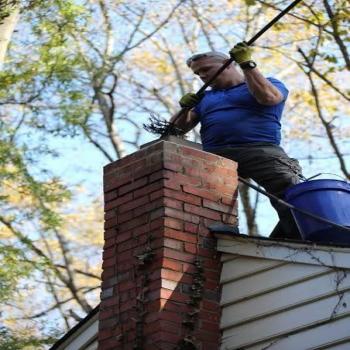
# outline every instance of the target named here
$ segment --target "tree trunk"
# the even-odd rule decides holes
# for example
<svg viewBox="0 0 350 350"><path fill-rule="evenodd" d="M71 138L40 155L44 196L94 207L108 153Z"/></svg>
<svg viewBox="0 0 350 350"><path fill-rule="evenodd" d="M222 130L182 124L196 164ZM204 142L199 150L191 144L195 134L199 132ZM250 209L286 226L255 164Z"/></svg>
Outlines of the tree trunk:
<svg viewBox="0 0 350 350"><path fill-rule="evenodd" d="M11 6L8 10L6 9L2 9L1 12L4 13L5 11L10 13L0 22L0 69L2 69L5 60L6 54L8 47L10 41L14 30L17 23L19 19L19 6Z"/></svg>

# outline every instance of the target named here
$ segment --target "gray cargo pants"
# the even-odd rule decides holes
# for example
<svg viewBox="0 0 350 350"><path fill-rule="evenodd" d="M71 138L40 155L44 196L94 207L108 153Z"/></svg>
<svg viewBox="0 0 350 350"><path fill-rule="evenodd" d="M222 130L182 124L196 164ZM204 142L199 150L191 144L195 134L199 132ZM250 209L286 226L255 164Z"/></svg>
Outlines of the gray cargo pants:
<svg viewBox="0 0 350 350"><path fill-rule="evenodd" d="M240 177L252 179L261 186L268 192L280 198L283 198L284 193L287 188L300 182L302 175L302 170L297 160L289 157L280 146L274 144L264 143L253 143L242 146L228 147L216 150L213 153L238 162L238 173ZM271 200L272 205L276 210L280 220L269 237L273 238L278 238L301 239L301 236L289 209Z"/></svg>

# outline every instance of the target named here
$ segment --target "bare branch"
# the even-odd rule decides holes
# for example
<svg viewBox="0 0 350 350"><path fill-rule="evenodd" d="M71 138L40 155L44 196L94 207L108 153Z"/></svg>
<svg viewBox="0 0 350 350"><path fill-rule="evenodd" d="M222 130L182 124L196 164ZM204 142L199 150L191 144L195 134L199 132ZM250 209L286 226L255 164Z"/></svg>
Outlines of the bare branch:
<svg viewBox="0 0 350 350"><path fill-rule="evenodd" d="M337 157L340 164L340 167L344 175L350 180L350 174L347 169L345 161L343 155L340 151L333 134L332 127L331 123L327 121L323 114L317 89L312 76L312 71L310 68L308 71L304 71L308 78L310 83L312 92L314 97L315 106L320 120L326 131L327 136L332 147ZM298 52L302 53L301 48ZM308 63L306 61L308 67L309 69Z"/></svg>
<svg viewBox="0 0 350 350"><path fill-rule="evenodd" d="M349 70L350 72L350 59L349 54L343 40L341 39L338 25L336 16L334 14L330 5L329 4L328 0L323 0L324 5L326 9L328 16L330 19L331 25L333 30L332 34L338 46L346 64L347 70Z"/></svg>
<svg viewBox="0 0 350 350"><path fill-rule="evenodd" d="M186 0L180 0L173 8L168 15L152 32L145 36L134 44L125 48L123 54L142 44L144 42L150 38L155 34L165 25L169 22L175 12ZM126 6L126 7L130 8L127 6Z"/></svg>

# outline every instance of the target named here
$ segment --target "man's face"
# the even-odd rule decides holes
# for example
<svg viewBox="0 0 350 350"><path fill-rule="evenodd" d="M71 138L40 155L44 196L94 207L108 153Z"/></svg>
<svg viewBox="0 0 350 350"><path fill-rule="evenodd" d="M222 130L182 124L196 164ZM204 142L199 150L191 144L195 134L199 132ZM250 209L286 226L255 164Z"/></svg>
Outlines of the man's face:
<svg viewBox="0 0 350 350"><path fill-rule="evenodd" d="M213 76L224 63L224 61L218 58L212 57L204 57L192 62L190 67L195 75L198 75L205 84L209 79L209 78ZM226 79L226 75L230 73L225 69L209 86L215 87L221 84Z"/></svg>

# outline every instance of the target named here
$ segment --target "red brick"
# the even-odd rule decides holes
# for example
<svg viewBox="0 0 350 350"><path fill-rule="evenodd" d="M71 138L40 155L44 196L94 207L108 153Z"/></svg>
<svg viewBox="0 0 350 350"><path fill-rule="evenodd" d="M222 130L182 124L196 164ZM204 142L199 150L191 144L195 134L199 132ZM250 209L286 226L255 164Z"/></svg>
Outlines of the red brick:
<svg viewBox="0 0 350 350"><path fill-rule="evenodd" d="M148 215L147 214L134 218L131 220L120 225L118 225L119 230L121 231L125 231L130 230L137 227L138 226L145 225L148 221Z"/></svg>
<svg viewBox="0 0 350 350"><path fill-rule="evenodd" d="M165 179L163 184L165 188L167 188L179 191L181 190L181 185L177 180L171 179Z"/></svg>
<svg viewBox="0 0 350 350"><path fill-rule="evenodd" d="M118 189L118 193L120 196L124 194L132 191L138 188L145 186L148 182L148 181L147 177L143 177L130 183L130 184L123 186Z"/></svg>
<svg viewBox="0 0 350 350"><path fill-rule="evenodd" d="M107 229L104 231L104 235L105 241L113 241L114 243L114 240L118 231L117 230L116 228L109 228L111 229Z"/></svg>
<svg viewBox="0 0 350 350"><path fill-rule="evenodd" d="M171 333L177 334L181 334L181 330L178 324L174 322L165 320L162 320L161 325L161 327Z"/></svg>
<svg viewBox="0 0 350 350"><path fill-rule="evenodd" d="M120 205L127 202L131 201L133 198L133 197L132 193L127 193L126 195L117 197L115 200L108 202L105 205L105 211L116 208Z"/></svg>
<svg viewBox="0 0 350 350"><path fill-rule="evenodd" d="M165 188L164 191L164 196L166 196L172 198L188 203L196 205L201 205L201 198L193 195L182 192L176 191L169 189Z"/></svg>
<svg viewBox="0 0 350 350"><path fill-rule="evenodd" d="M218 288L218 284L219 285L217 280L214 281L206 279L204 283L204 287L209 290L214 290Z"/></svg>
<svg viewBox="0 0 350 350"><path fill-rule="evenodd" d="M166 169L177 172L182 172L183 170L183 165L178 163L175 163L171 161L167 161L165 160L163 164L163 167Z"/></svg>
<svg viewBox="0 0 350 350"><path fill-rule="evenodd" d="M136 198L132 201L125 204L119 206L118 211L118 213L123 213L130 210L134 209L147 203L149 203L149 199L147 195L144 196L139 198Z"/></svg>
<svg viewBox="0 0 350 350"><path fill-rule="evenodd" d="M132 233L134 232L130 231L125 231L127 232L118 233L116 237L116 242L119 243L120 243L129 239L132 237Z"/></svg>
<svg viewBox="0 0 350 350"><path fill-rule="evenodd" d="M186 242L197 243L197 236L192 234L180 231L174 230L170 228L165 228L164 235L166 237Z"/></svg>
<svg viewBox="0 0 350 350"><path fill-rule="evenodd" d="M192 262L194 261L194 257L193 254L186 253L177 251L178 250L173 250L169 248L164 248L164 257L175 259L181 261L188 262Z"/></svg>
<svg viewBox="0 0 350 350"><path fill-rule="evenodd" d="M194 224L186 222L185 222L184 226L184 230L191 233L197 234L199 230L199 225Z"/></svg>
<svg viewBox="0 0 350 350"><path fill-rule="evenodd" d="M227 213L231 213L235 211L235 209L229 206L223 204L219 202L216 202L205 199L203 199L203 207Z"/></svg>
<svg viewBox="0 0 350 350"><path fill-rule="evenodd" d="M108 220L115 217L116 215L116 211L114 210L108 210L110 211L105 211L104 216L104 220Z"/></svg>
<svg viewBox="0 0 350 350"><path fill-rule="evenodd" d="M134 215L132 211L128 211L130 212L126 212L122 214L117 215L116 219L118 224L120 225L121 224L128 221L133 219L134 217Z"/></svg>
<svg viewBox="0 0 350 350"><path fill-rule="evenodd" d="M118 170L123 168L131 163L143 158L147 155L146 154L145 150L141 150L139 151L128 155L114 162L109 164L104 167L104 173L107 174L118 171Z"/></svg>
<svg viewBox="0 0 350 350"><path fill-rule="evenodd" d="M208 332L207 330L197 331L195 336L197 340L197 341L201 341L204 342L203 350L217 350L218 348L218 344L220 344L220 333L218 328L217 330L212 332Z"/></svg>
<svg viewBox="0 0 350 350"><path fill-rule="evenodd" d="M178 313L183 313L183 314L191 311L191 310L188 304L186 303L174 301L170 299L161 299L161 306L162 310L180 312ZM178 328L180 332L181 330L181 329L178 324ZM162 320L162 324L164 321L165 320Z"/></svg>
<svg viewBox="0 0 350 350"><path fill-rule="evenodd" d="M188 185L184 185L183 187L183 191L187 193L193 194L197 196L215 201L221 198L221 194L214 191L209 191L205 189L200 188L193 186Z"/></svg>
<svg viewBox="0 0 350 350"><path fill-rule="evenodd" d="M182 157L181 162L183 164L184 168L203 168L206 163L203 159L199 159L187 158Z"/></svg>
<svg viewBox="0 0 350 350"><path fill-rule="evenodd" d="M113 296L109 298L102 301L101 302L101 308L102 306L107 308L108 307L114 306L115 305L119 305L120 300L119 296Z"/></svg>
<svg viewBox="0 0 350 350"><path fill-rule="evenodd" d="M104 269L108 267L114 266L116 263L116 255L113 256L105 259L104 259L102 264L102 268Z"/></svg>
<svg viewBox="0 0 350 350"><path fill-rule="evenodd" d="M131 299L125 302L121 303L119 312L126 312L124 311L129 310L136 306L136 299Z"/></svg>
<svg viewBox="0 0 350 350"><path fill-rule="evenodd" d="M120 187L121 186L128 184L131 180L130 175L129 176L123 175L125 176L120 176L116 174L109 174L111 175L106 175L104 178L104 182L103 186L104 188L104 192L108 192L112 190L114 190Z"/></svg>
<svg viewBox="0 0 350 350"><path fill-rule="evenodd" d="M164 201L164 206L165 206L176 209L181 210L183 210L183 202L179 201L175 199L168 198L164 198L163 203Z"/></svg>
<svg viewBox="0 0 350 350"><path fill-rule="evenodd" d="M221 309L219 303L213 301L205 300L206 299L202 300L202 304L201 304L203 309L206 310L216 312Z"/></svg>
<svg viewBox="0 0 350 350"><path fill-rule="evenodd" d="M154 220L158 218L166 216L165 215L165 209L163 206L154 210L150 213L150 220Z"/></svg>
<svg viewBox="0 0 350 350"><path fill-rule="evenodd" d="M166 216L181 220L181 221L185 221L199 224L199 217L196 215L192 215L192 213L188 213L171 208L164 207L164 212L165 216ZM191 204L185 204L185 208Z"/></svg>
<svg viewBox="0 0 350 350"><path fill-rule="evenodd" d="M199 216L208 218L214 220L221 221L221 217L220 213L217 212L212 210L200 207L185 203L184 208L185 211Z"/></svg>
<svg viewBox="0 0 350 350"><path fill-rule="evenodd" d="M158 343L160 341L165 341L165 342L173 344L173 348L175 346L176 348L176 344L183 338L180 334L175 334L167 332L158 332L153 335L152 339ZM164 346L162 345L161 349L164 349Z"/></svg>
<svg viewBox="0 0 350 350"><path fill-rule="evenodd" d="M213 332L217 332L219 329L219 323L215 322L201 321L201 330L211 331Z"/></svg>
<svg viewBox="0 0 350 350"><path fill-rule="evenodd" d="M185 244L185 252L192 253L192 254L196 254L197 252L197 246L196 244L186 243Z"/></svg>
<svg viewBox="0 0 350 350"><path fill-rule="evenodd" d="M134 198L138 198L148 194L150 194L162 188L162 184L159 180L159 182L152 183L146 186L134 191L133 194Z"/></svg>
<svg viewBox="0 0 350 350"><path fill-rule="evenodd" d="M150 200L152 201L156 199L161 198L164 196L164 190L163 188L161 189L151 193L150 196Z"/></svg>
<svg viewBox="0 0 350 350"><path fill-rule="evenodd" d="M160 181L166 177L166 170L163 169L163 168L149 175L149 183L162 183L162 181Z"/></svg>
<svg viewBox="0 0 350 350"><path fill-rule="evenodd" d="M183 222L180 220L179 220L172 218L166 217L164 220L164 226L167 227L177 230L182 230L183 228Z"/></svg>
<svg viewBox="0 0 350 350"><path fill-rule="evenodd" d="M150 202L146 205L141 206L135 209L134 210L133 212L135 216L138 216L143 214L147 212L151 212L159 208L163 207L163 198L158 198L160 199ZM152 216L151 217L152 219Z"/></svg>
<svg viewBox="0 0 350 350"><path fill-rule="evenodd" d="M212 182L210 183L206 183L202 186L210 190L214 191L222 196L227 195L225 196L233 195L237 187L234 184L230 185L227 184L223 185L216 183Z"/></svg>
<svg viewBox="0 0 350 350"><path fill-rule="evenodd" d="M164 238L164 247L166 247L174 249L181 251L183 250L184 244L183 242L176 240L168 238Z"/></svg>
<svg viewBox="0 0 350 350"><path fill-rule="evenodd" d="M160 313L159 318L162 320L164 320L172 322L176 322L180 325L183 319L182 315L176 312L166 311L164 311ZM188 296L183 295L179 293L174 292L167 290L162 290L162 294L164 291L165 295L166 295L170 296L176 294L177 294L176 298L181 300L182 301L186 302L188 300ZM169 299L169 297L168 297L164 299Z"/></svg>
<svg viewBox="0 0 350 350"><path fill-rule="evenodd" d="M220 280L220 276L218 275L217 271L213 271L207 270L205 274L207 280L209 280L216 281L216 282Z"/></svg>
<svg viewBox="0 0 350 350"><path fill-rule="evenodd" d="M236 192L230 196L225 196L221 198L221 201L222 203L231 207L237 207L237 192Z"/></svg>
<svg viewBox="0 0 350 350"><path fill-rule="evenodd" d="M184 173L186 175L192 176L195 177L202 177L204 174L203 169L202 171L201 167L186 167Z"/></svg>
<svg viewBox="0 0 350 350"><path fill-rule="evenodd" d="M193 282L193 274L196 270L194 263L197 253L198 240L201 245L198 249L198 255L202 258L206 278L201 318L195 327L205 327L209 329L196 328L192 334L196 336L198 347L204 350L217 349L220 334L219 327L220 307L218 301L218 290L221 264L213 249L203 248L203 237L209 237L208 224L223 219L236 221L235 212L237 191L230 193L235 187L235 163L214 155L185 146L160 141L105 169L105 181L110 180L118 189L105 186L106 212L106 249L104 257L107 266L103 273L104 278L103 287L108 292L107 288L115 288L113 292L119 294L102 301L101 308L110 307L102 315L101 319L110 317L113 308L120 318L125 338L124 348L131 350L135 339L136 323L129 319L137 317L137 312L134 308L137 294L141 293L143 272L150 277L144 294L148 300L144 326L144 349L154 349L155 343L164 350L173 349L186 334L182 322L186 313L190 310L187 303L190 298L188 291ZM153 260L139 271L137 265L138 260L135 256L142 253L151 234L153 238L150 243L155 253ZM108 340L114 336L112 332L105 332L102 339ZM112 260L115 250L117 261ZM104 326L112 327L105 321ZM216 329L212 328L215 319Z"/></svg>
<svg viewBox="0 0 350 350"><path fill-rule="evenodd" d="M134 248L138 246L138 241L137 243L136 239L131 239L129 240L122 242L124 243L119 243L117 247L117 250L118 254L124 251Z"/></svg>
<svg viewBox="0 0 350 350"><path fill-rule="evenodd" d="M115 227L117 224L116 218L110 218L112 219L105 220L104 224L104 228L105 230Z"/></svg>
<svg viewBox="0 0 350 350"><path fill-rule="evenodd" d="M217 163L219 167L229 169L237 169L238 165L238 163L232 160L222 157L218 157L217 159Z"/></svg>
<svg viewBox="0 0 350 350"><path fill-rule="evenodd" d="M151 334L151 335L161 330L161 322L156 321L149 323L145 324L143 330L145 335Z"/></svg>
<svg viewBox="0 0 350 350"><path fill-rule="evenodd" d="M170 259L164 258L162 264L162 266L166 269L174 270L175 271L182 272L183 268L183 266L180 262Z"/></svg>
<svg viewBox="0 0 350 350"><path fill-rule="evenodd" d="M216 260L210 259L205 259L202 263L203 267L208 269L215 270L219 270L220 264L220 262Z"/></svg>
<svg viewBox="0 0 350 350"><path fill-rule="evenodd" d="M147 177L160 170L163 168L163 165L161 161L159 161L152 164L151 163L143 168L134 173L134 178L137 179L141 177Z"/></svg>
<svg viewBox="0 0 350 350"><path fill-rule="evenodd" d="M180 272L175 271L166 269L162 269L161 272L161 278L177 282L181 281L184 276L184 274Z"/></svg>
<svg viewBox="0 0 350 350"><path fill-rule="evenodd" d="M187 185L200 186L202 183L202 177L198 176L197 177L193 176L188 176L183 174L172 172L166 171L166 179L177 182L178 183L182 185Z"/></svg>
<svg viewBox="0 0 350 350"><path fill-rule="evenodd" d="M113 247L109 247L108 249L104 249L103 254L103 258L104 260L109 258L113 256L114 257L116 253L116 249L115 246L111 246Z"/></svg>
<svg viewBox="0 0 350 350"><path fill-rule="evenodd" d="M117 311L114 307L110 307L103 310L100 309L99 312L99 319L102 320L110 318L114 316L117 312Z"/></svg>
<svg viewBox="0 0 350 350"><path fill-rule="evenodd" d="M183 160L184 158L180 155L171 151L165 151L163 157L164 161L173 163L178 164L183 164Z"/></svg>
<svg viewBox="0 0 350 350"><path fill-rule="evenodd" d="M104 199L105 203L113 200L117 198L117 191L113 190L115 191L112 191L104 193Z"/></svg>
<svg viewBox="0 0 350 350"><path fill-rule="evenodd" d="M182 153L184 156L188 156L197 159L202 159L208 162L210 162L215 163L217 160L217 156L213 154L208 153L203 151L187 147L182 147L184 148L181 148Z"/></svg>
<svg viewBox="0 0 350 350"><path fill-rule="evenodd" d="M120 346L120 342L118 341L116 337L112 337L104 340L99 340L99 349L102 350L107 350L118 349L118 346Z"/></svg>
<svg viewBox="0 0 350 350"><path fill-rule="evenodd" d="M132 262L134 258L134 255L132 250L127 250L129 251L123 251L125 252L118 253L117 258L119 264L124 261L125 262L127 260ZM119 265L118 268L119 270Z"/></svg>
<svg viewBox="0 0 350 350"><path fill-rule="evenodd" d="M157 227L152 227L152 223L151 223L148 222L143 225L137 227L133 229L133 234L135 237L147 233L147 235L150 231L154 231L156 228Z"/></svg>
<svg viewBox="0 0 350 350"><path fill-rule="evenodd" d="M154 230L159 229L164 227L165 223L165 218L163 217L162 217L155 219L150 222L149 229L153 231Z"/></svg>
<svg viewBox="0 0 350 350"><path fill-rule="evenodd" d="M120 283L117 288L118 288L118 292L121 292L132 289L135 289L135 282L133 281L124 281Z"/></svg>
<svg viewBox="0 0 350 350"><path fill-rule="evenodd" d="M107 328L109 329L105 329L99 330L98 335L98 337L100 341L106 339L107 339L113 336L114 332L115 331L111 328ZM100 319L102 319L101 317Z"/></svg>
<svg viewBox="0 0 350 350"><path fill-rule="evenodd" d="M144 157L132 162L129 161L129 162L123 166L118 167L118 174L122 175L126 174L133 177L134 179L138 175L141 170L145 169L145 168L147 165L147 159Z"/></svg>
<svg viewBox="0 0 350 350"><path fill-rule="evenodd" d="M104 268L101 275L102 280L107 279L116 275L115 270L115 266L109 266L111 267Z"/></svg>

